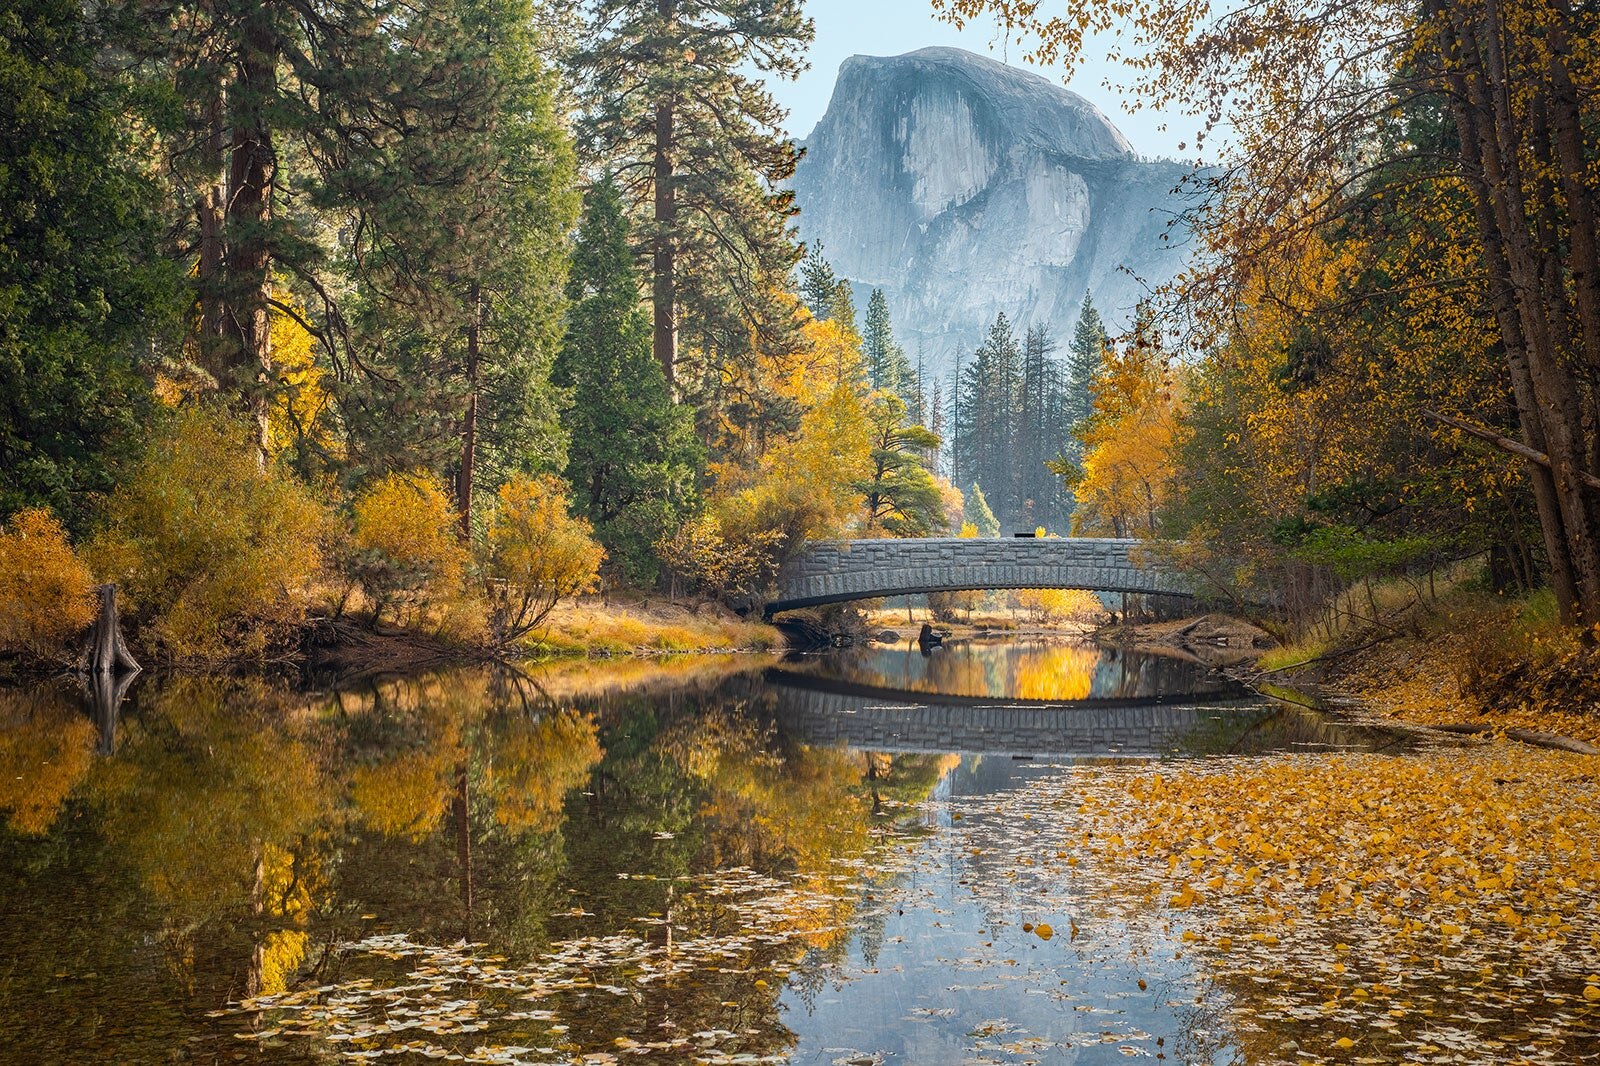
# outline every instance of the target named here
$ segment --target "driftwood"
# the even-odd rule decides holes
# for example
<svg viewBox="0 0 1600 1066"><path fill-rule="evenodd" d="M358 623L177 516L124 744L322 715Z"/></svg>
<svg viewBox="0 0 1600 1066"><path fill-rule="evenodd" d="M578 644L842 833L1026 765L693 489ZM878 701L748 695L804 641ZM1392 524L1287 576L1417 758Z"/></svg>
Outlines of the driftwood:
<svg viewBox="0 0 1600 1066"><path fill-rule="evenodd" d="M1552 733L1514 727L1502 729L1493 725L1484 725L1465 723L1437 725L1430 727L1443 732L1464 735L1491 735L1498 732L1510 739L1530 745L1586 755L1600 755L1600 748L1583 741Z"/></svg>

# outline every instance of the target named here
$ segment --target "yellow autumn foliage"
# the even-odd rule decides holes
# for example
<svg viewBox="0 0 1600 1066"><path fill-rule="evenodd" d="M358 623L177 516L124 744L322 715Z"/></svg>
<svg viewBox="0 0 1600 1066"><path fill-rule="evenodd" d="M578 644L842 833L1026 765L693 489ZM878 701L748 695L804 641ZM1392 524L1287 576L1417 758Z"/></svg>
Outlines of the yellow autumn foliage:
<svg viewBox="0 0 1600 1066"><path fill-rule="evenodd" d="M20 512L0 529L0 653L22 653L40 659L60 658L68 649L69 642L94 620L94 581L88 567L72 548L64 527L48 510L32 509Z"/></svg>
<svg viewBox="0 0 1600 1066"><path fill-rule="evenodd" d="M408 474L389 473L358 495L353 508L354 521L351 542L355 553L351 569L371 599L375 616L380 617L390 608L414 608L442 604L461 592L469 556L460 536L456 513L446 488L436 476L420 471Z"/></svg>
<svg viewBox="0 0 1600 1066"><path fill-rule="evenodd" d="M328 387L326 369L316 364L316 340L294 316L304 317L305 307L293 294L279 289L273 295L294 313L275 308L270 313L272 375L277 385L268 403L266 440L269 456L276 457L299 442L308 441L323 451L337 454L340 446L330 424L332 416L332 397Z"/></svg>
<svg viewBox="0 0 1600 1066"><path fill-rule="evenodd" d="M1072 644L1050 647L1032 652L1017 662L1013 684L1008 687L1018 698L1052 700L1083 700L1091 697L1095 674L1100 664L1101 652L1096 646Z"/></svg>
<svg viewBox="0 0 1600 1066"><path fill-rule="evenodd" d="M443 815L449 796L449 783L460 754L454 747L440 744L423 749L406 751L376 763L358 766L351 773L351 799L367 825L385 835L419 841L433 830Z"/></svg>
<svg viewBox="0 0 1600 1066"><path fill-rule="evenodd" d="M1016 603L1036 622L1082 621L1086 622L1101 616L1105 613L1102 603L1093 593L1078 589L1023 589L1015 593Z"/></svg>
<svg viewBox="0 0 1600 1066"><path fill-rule="evenodd" d="M1124 346L1107 345L1104 364L1091 383L1095 411L1080 434L1085 449L1080 476L1073 486L1076 502L1072 519L1072 534L1126 537L1156 534L1160 512L1170 493L1173 474L1171 451L1178 422L1178 407L1174 382L1159 353L1138 338Z"/></svg>
<svg viewBox="0 0 1600 1066"><path fill-rule="evenodd" d="M1587 1002L1600 964L1600 786L1589 757L1500 743L1394 755L1343 753L1212 760L1158 768L1096 769L1076 779L1060 801L1065 817L1057 853L1065 872L1103 887L1106 916L1117 921L1153 920L1220 983L1278 1017L1304 1019L1329 1048L1338 1046L1339 1032L1360 1032L1379 1062L1405 1059L1403 1039L1430 1017L1466 1013L1502 1018ZM1259 1061L1278 1061L1269 1048L1261 1048ZM1515 982L1483 979L1512 972Z"/></svg>
<svg viewBox="0 0 1600 1066"><path fill-rule="evenodd" d="M571 515L565 484L559 478L515 475L499 488L487 536L493 631L499 640L516 639L541 625L559 601L596 589L605 552L593 536L593 526L585 519Z"/></svg>
<svg viewBox="0 0 1600 1066"><path fill-rule="evenodd" d="M159 428L106 503L104 526L86 550L99 573L120 585L141 625L140 638L170 659L211 660L262 653L283 630L304 618L309 587L323 567L329 516L304 485L272 466L262 467L246 427L225 414L194 406L177 411Z"/></svg>
<svg viewBox="0 0 1600 1066"><path fill-rule="evenodd" d="M262 682L232 682L182 677L144 693L139 714L120 723L116 758L95 761L80 795L96 809L101 835L115 846L121 872L139 881L152 899L192 924L235 911L239 898L259 897L266 913L284 914L296 907L286 856L318 825L325 824L332 797L315 748L285 711L281 693ZM293 871L305 879L308 868Z"/></svg>

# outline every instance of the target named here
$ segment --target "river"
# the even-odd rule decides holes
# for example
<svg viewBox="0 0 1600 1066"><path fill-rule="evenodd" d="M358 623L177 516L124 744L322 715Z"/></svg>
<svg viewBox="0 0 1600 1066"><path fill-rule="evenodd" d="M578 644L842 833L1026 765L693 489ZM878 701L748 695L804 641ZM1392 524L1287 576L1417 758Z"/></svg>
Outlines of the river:
<svg viewBox="0 0 1600 1066"><path fill-rule="evenodd" d="M0 1063L327 1062L953 1064L1300 1061L1294 1015L1252 1006L1249 981L1221 980L1169 921L1145 920L1118 870L1079 857L1061 822L1088 776L1137 767L1299 759L1321 751L1411 752L1407 735L1247 695L1188 661L1059 640L964 642L923 654L914 646L880 646L815 655L453 672L311 690L242 680L141 679L117 714L87 712L72 691L0 692Z"/></svg>

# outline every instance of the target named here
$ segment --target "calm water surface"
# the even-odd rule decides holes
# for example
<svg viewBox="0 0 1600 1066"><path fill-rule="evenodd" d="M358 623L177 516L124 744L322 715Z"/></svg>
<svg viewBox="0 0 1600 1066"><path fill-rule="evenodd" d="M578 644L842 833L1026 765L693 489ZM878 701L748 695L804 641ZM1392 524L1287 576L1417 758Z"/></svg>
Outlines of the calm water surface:
<svg viewBox="0 0 1600 1066"><path fill-rule="evenodd" d="M957 645L923 656L913 647L881 647L784 661L756 658L511 673L465 672L298 694L261 683L140 680L118 715L88 713L71 692L0 692L0 1062L400 1062L573 1063L1110 1063L1137 1056L1200 1063L1245 1062L1224 996L1148 933L1088 921L1083 886L1018 875L1018 858L1048 844L1049 818L1031 819L1030 797L1045 787L1059 797L1086 763L1404 745L1392 734L1242 697L1186 661L1053 641Z"/></svg>

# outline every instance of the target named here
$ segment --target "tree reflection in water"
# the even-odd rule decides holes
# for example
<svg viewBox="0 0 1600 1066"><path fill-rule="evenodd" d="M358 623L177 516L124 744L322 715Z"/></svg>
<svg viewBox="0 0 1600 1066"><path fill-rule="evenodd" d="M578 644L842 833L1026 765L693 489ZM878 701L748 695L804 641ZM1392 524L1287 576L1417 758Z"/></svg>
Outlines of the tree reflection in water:
<svg viewBox="0 0 1600 1066"><path fill-rule="evenodd" d="M571 1051L615 1048L617 1040L669 1042L716 1031L710 1052L776 1054L794 1043L777 1010L784 977L838 956L868 873L859 866L882 828L927 794L952 759L873 756L788 743L776 733L761 685L736 679L713 693L689 686L555 702L531 678L484 670L379 684L310 701L262 683L226 680L141 681L109 755L95 756L95 724L63 693L0 696L0 799L9 823L0 840L7 918L0 926L0 955L15 961L0 977L0 1058L9 1061L168 1061L172 1054L320 1061L331 1051L396 1046L420 1035L459 1054L507 1043ZM338 1028L295 1009L212 1016L232 1002L333 986L379 988L404 980L415 957L339 946L398 934L417 946L480 941L470 956L546 974L540 1010L498 1026L486 1018L511 1000L455 989L486 1017L460 1031L383 1030L358 1043L325 1041ZM630 950L591 950L609 941L688 961L658 981L642 981ZM591 945L579 980L540 965L579 942ZM239 1026L280 1033L241 1043ZM597 994L595 983L625 989L627 994Z"/></svg>

